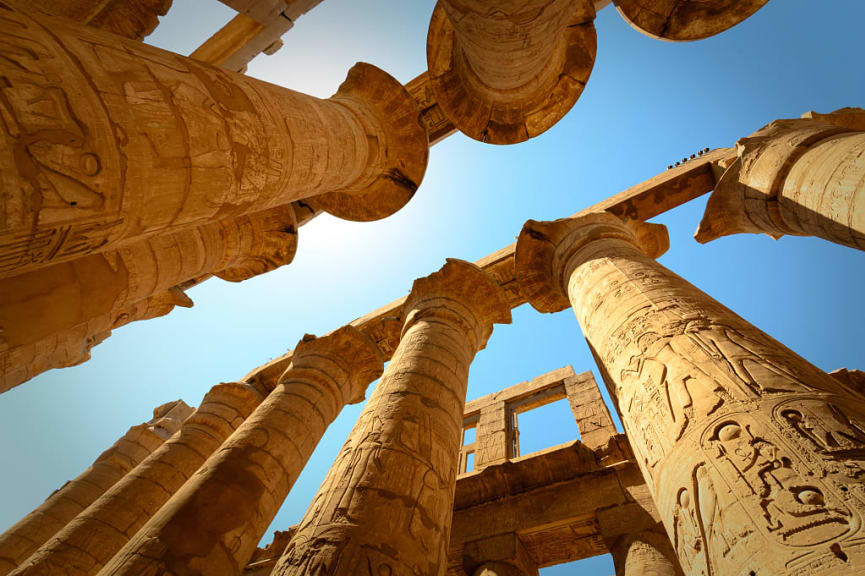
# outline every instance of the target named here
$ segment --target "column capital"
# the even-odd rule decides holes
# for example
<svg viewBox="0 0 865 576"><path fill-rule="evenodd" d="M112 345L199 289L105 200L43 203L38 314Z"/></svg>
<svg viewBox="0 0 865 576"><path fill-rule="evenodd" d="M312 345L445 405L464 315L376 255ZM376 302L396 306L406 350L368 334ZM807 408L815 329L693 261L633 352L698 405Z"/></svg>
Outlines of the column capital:
<svg viewBox="0 0 865 576"><path fill-rule="evenodd" d="M794 163L811 147L816 143L851 130L822 120L802 118L776 120L736 143L737 158L729 165L720 178L707 203L704 215L694 236L699 243L706 243L721 237L739 233L766 233L777 239L784 235L797 233L785 223L776 200L787 176Z"/></svg>
<svg viewBox="0 0 865 576"><path fill-rule="evenodd" d="M511 144L524 141L543 133L559 121L580 97L593 68L596 52L595 12L593 2L586 0L539 0L497 3L494 11L487 0L438 0L431 19L427 39L427 58L430 81L439 106L456 128L473 139L494 144Z"/></svg>
<svg viewBox="0 0 865 576"><path fill-rule="evenodd" d="M698 2L682 2L658 4L649 0L615 0L614 3L621 16L633 27L645 35L655 38L673 41L692 41L710 37L720 33L742 22L766 4L769 0L739 0L732 2L725 0L702 0Z"/></svg>
<svg viewBox="0 0 865 576"><path fill-rule="evenodd" d="M536 310L549 313L561 311L570 306L567 289L570 272L576 264L574 258L582 248L593 242L600 240L618 239L632 244L652 258L657 258L670 247L666 226L638 221L624 221L606 212L595 212L580 216L543 222L530 220L525 223L519 236L515 252L515 273L521 292Z"/></svg>
<svg viewBox="0 0 865 576"><path fill-rule="evenodd" d="M433 316L440 316L444 309L459 316L461 325L472 340L476 350L483 349L492 332L492 324L509 324L511 320L510 306L504 291L493 278L476 265L463 260L449 258L440 270L428 276L415 280L412 289L403 306L402 313L405 320L402 332L403 336L417 321Z"/></svg>
<svg viewBox="0 0 865 576"><path fill-rule="evenodd" d="M337 190L306 200L308 204L340 218L355 221L372 221L387 217L399 210L412 198L424 176L429 156L429 140L426 128L420 122L420 110L417 102L400 82L384 71L370 64L359 62L350 69L345 80L329 100L346 106L362 123L368 135L377 137L376 154L371 154L368 176L373 179L366 187L349 190ZM374 132L376 126L380 127L378 133Z"/></svg>
<svg viewBox="0 0 865 576"><path fill-rule="evenodd" d="M280 384L289 381L301 371L308 375L310 371L324 373L329 377L328 382L335 382L343 384L332 390L340 396L343 403L354 404L362 401L368 385L382 374L384 358L372 339L355 327L346 325L320 338L308 334L304 336L294 349L290 365L280 378Z"/></svg>

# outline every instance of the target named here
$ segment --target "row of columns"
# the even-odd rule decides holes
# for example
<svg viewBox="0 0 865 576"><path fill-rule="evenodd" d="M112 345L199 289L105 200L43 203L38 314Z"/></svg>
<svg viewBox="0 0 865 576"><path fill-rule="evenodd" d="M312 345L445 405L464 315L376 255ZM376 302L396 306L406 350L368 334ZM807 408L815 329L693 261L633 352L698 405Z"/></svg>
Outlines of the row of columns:
<svg viewBox="0 0 865 576"><path fill-rule="evenodd" d="M815 367L653 260L668 244L663 226L621 220L605 212L575 218L526 224L516 245L515 272L522 293L538 311L553 312L572 306L613 397L682 569L688 574L787 573L806 567L825 574L865 559L860 527L865 508L865 398ZM138 465L124 474L104 465L117 459L106 457L0 538L0 555L13 574L170 574L198 570L239 574L321 436L345 403L361 400L366 385L381 374L382 358L375 344L355 328L346 327L320 339L308 337L297 346L290 366L263 404L263 393L243 383L216 386L171 438L157 447L167 424L146 426L148 445L136 429L137 445L152 446L138 451ZM493 323L509 322L509 306L501 288L477 266L452 259L437 273L417 281L403 308L403 335L390 364L278 565L274 574L351 573L370 565L379 572L444 573L469 364L490 336ZM656 535L635 537L614 547L623 566L657 564L658 574L676 573ZM47 528L39 536L28 532L33 525Z"/></svg>

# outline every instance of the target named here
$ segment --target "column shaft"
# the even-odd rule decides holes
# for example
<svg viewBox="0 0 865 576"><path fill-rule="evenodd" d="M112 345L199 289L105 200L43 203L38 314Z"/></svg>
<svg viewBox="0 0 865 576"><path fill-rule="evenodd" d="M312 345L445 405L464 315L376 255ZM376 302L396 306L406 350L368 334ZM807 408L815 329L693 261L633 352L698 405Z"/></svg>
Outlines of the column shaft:
<svg viewBox="0 0 865 576"><path fill-rule="evenodd" d="M291 364L278 385L255 411L136 535L100 572L100 576L192 574L240 575L253 555L260 540L326 429L346 403L360 401L368 384L380 375L383 361L373 341L353 327L346 327L320 339L307 338L294 349Z"/></svg>
<svg viewBox="0 0 865 576"><path fill-rule="evenodd" d="M0 536L0 575L5 576L25 560L36 550L148 456L179 428L181 422L193 411L180 400L154 409L154 420L133 427L107 450L101 454L87 470L50 495L45 502L19 521Z"/></svg>
<svg viewBox="0 0 865 576"><path fill-rule="evenodd" d="M10 5L0 26L3 49L17 65L8 70L0 104L10 126L0 141L0 163L7 200L0 224L0 275L10 275L118 247L123 241L260 211L301 199L316 200L319 206L341 217L364 220L380 218L396 211L411 198L425 170L428 148L426 132L419 124L417 104L400 83L372 65L356 64L335 96L322 100L61 19L25 13Z"/></svg>
<svg viewBox="0 0 865 576"><path fill-rule="evenodd" d="M160 235L127 244L122 248L82 257L0 280L0 292L5 296L0 305L0 317L6 348L0 355L4 383L0 381L0 391L4 391L47 369L66 366L86 359L91 346L102 341L98 336L133 320L154 317L155 308L140 304L155 297L175 305L192 306L192 301L182 292L189 282L214 274L226 280L240 281L292 262L297 246L296 220L290 204L268 210ZM63 349L43 361L46 353L58 347ZM161 306L160 313L168 313L174 306ZM72 350L77 355L70 359L64 350Z"/></svg>
<svg viewBox="0 0 865 576"><path fill-rule="evenodd" d="M663 527L659 527L661 531L645 531L635 534L621 536L610 549L614 562L616 576L682 576L682 571L675 553L668 537L663 531Z"/></svg>
<svg viewBox="0 0 865 576"><path fill-rule="evenodd" d="M524 141L546 131L567 113L579 97L591 72L595 60L596 37L593 21L595 14L592 2L585 0L508 0L492 2L488 0L439 0L432 16L427 41L427 56L430 80L439 106L458 129L474 139L496 144L509 144Z"/></svg>
<svg viewBox="0 0 865 576"><path fill-rule="evenodd" d="M640 247L634 230L609 214L594 214L581 218L544 223L527 222L517 246L516 265L521 288L538 310L553 311L570 303L607 379L636 457L686 574L834 574L865 561L865 542L861 530L865 506L865 404L832 378L653 260Z"/></svg>
<svg viewBox="0 0 865 576"><path fill-rule="evenodd" d="M384 374L289 545L273 572L275 576L310 574L444 574L447 566L447 554L468 371L473 357L490 336L493 322L509 322L509 309L502 289L480 269L466 262L450 260L441 271L416 281L402 312L405 319L402 338Z"/></svg>
<svg viewBox="0 0 865 576"><path fill-rule="evenodd" d="M261 401L261 396L250 387L242 384L221 384L216 386L205 396L196 412L186 420L180 430L53 537L14 572L14 576L89 576L97 573L147 521L183 484L245 419Z"/></svg>
<svg viewBox="0 0 865 576"><path fill-rule="evenodd" d="M821 120L802 119L777 121L737 143L738 158L723 174L707 204L705 213L695 237L701 244L726 235L745 232L765 233L777 238L785 234L813 236L865 251L865 133L829 123L831 115L822 115ZM865 118L865 111L860 111L859 116ZM857 116L850 111L847 116Z"/></svg>

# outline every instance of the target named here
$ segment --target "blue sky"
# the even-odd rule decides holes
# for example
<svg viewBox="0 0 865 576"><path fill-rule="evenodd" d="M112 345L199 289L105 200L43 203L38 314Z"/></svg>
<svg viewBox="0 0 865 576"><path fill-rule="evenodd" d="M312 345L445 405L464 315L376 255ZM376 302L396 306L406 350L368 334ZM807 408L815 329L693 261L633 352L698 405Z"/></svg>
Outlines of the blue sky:
<svg viewBox="0 0 865 576"><path fill-rule="evenodd" d="M598 57L586 90L569 114L547 133L527 143L506 147L489 146L456 135L432 148L427 174L416 197L396 215L375 223L349 223L324 215L300 230L297 258L290 266L236 285L213 279L190 291L195 307L118 329L82 366L46 373L0 397L0 530L4 530L65 482L78 474L131 425L147 420L153 407L178 397L193 405L216 383L238 379L257 366L293 347L304 333L323 334L407 293L413 280L439 268L447 256L475 260L513 241L525 220L564 217L665 170L668 165L705 147L728 146L774 119L865 104L861 25L865 18L862 0L774 0L746 22L716 37L695 43L672 44L645 37L628 26L611 6L597 15ZM705 203L705 197L656 218L670 228L671 249L660 261L821 368L865 368L861 345L865 342L865 253L809 238L728 237L701 247L692 237ZM433 6L432 0L326 0L286 34L281 52L251 62L249 75L321 97L333 93L354 61L372 62L405 83L425 70L426 29ZM577 371L596 370L572 312L544 316L525 306L514 310L514 324L498 328L471 368L469 400L571 363ZM171 13L149 42L186 55L233 15L215 0L175 0ZM350 405L331 426L270 529L285 529L300 519L362 407ZM572 439L576 431L566 412L552 408L549 417L524 416L524 453ZM542 574L613 574L608 556L544 570Z"/></svg>

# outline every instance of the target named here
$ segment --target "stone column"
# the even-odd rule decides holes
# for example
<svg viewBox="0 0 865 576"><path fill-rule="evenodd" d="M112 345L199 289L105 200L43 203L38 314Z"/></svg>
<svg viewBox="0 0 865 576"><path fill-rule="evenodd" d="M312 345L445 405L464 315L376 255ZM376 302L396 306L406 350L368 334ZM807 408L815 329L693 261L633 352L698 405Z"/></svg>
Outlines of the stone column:
<svg viewBox="0 0 865 576"><path fill-rule="evenodd" d="M25 560L36 550L156 449L175 432L193 410L183 402L179 400L154 408L152 421L133 427L107 450L101 454L87 470L50 495L46 501L10 528L0 536L0 576L5 576Z"/></svg>
<svg viewBox="0 0 865 576"><path fill-rule="evenodd" d="M140 40L152 32L158 25L160 16L165 15L172 4L172 0L26 0L28 8L69 19L93 27L129 38Z"/></svg>
<svg viewBox="0 0 865 576"><path fill-rule="evenodd" d="M0 141L0 171L7 207L0 224L0 277L120 247L121 243L171 230L193 227L302 200L344 218L369 221L394 213L412 197L425 171L428 153L427 134L419 122L417 103L399 82L372 65L357 64L334 96L322 100L68 21L21 11L22 4L5 10L0 30L2 53L17 64L6 71L1 108L9 126Z"/></svg>
<svg viewBox="0 0 865 576"><path fill-rule="evenodd" d="M202 467L101 571L100 576L207 573L225 576L240 575L256 550L257 545L328 426L346 404L362 401L367 385L381 375L383 359L374 342L356 328L348 326L319 339L309 335L294 348L291 364L275 389L245 422Z"/></svg>
<svg viewBox="0 0 865 576"><path fill-rule="evenodd" d="M520 289L537 310L551 312L572 306L613 396L638 463L686 574L692 575L751 574L835 574L865 561L865 540L862 529L865 504L865 403L835 380L653 260L667 243L663 226L623 222L608 213L593 213L583 217L547 222L526 222L516 247L515 267Z"/></svg>
<svg viewBox="0 0 865 576"><path fill-rule="evenodd" d="M536 562L527 551L516 533L508 533L466 543L463 550L463 571L472 576L538 576L538 567Z"/></svg>
<svg viewBox="0 0 865 576"><path fill-rule="evenodd" d="M185 421L180 430L40 548L12 574L16 576L90 576L96 574L195 472L205 461L246 418L263 399L259 393L246 384L231 383L214 386L203 399L198 409Z"/></svg>
<svg viewBox="0 0 865 576"><path fill-rule="evenodd" d="M477 351L483 348L492 331L492 323L510 322L510 309L503 290L477 266L460 260L449 260L441 270L415 282L402 310L405 321L400 343L353 430L302 521L297 532L273 572L274 576L309 574L350 575L361 573L443 575L446 569L448 546L469 365Z"/></svg>
<svg viewBox="0 0 865 576"><path fill-rule="evenodd" d="M769 0L708 0L673 2L658 2L654 0L612 0L618 12L631 26L650 37L673 41L689 41L703 39L720 33L745 20L767 3Z"/></svg>
<svg viewBox="0 0 865 576"><path fill-rule="evenodd" d="M0 391L4 391L47 369L70 365L67 350L73 350L83 361L92 345L103 341L98 335L135 320L153 317L155 308L140 304L155 297L176 305L191 306L192 302L184 293L184 289L211 275L230 281L241 281L292 262L297 246L297 232L294 211L290 204L269 210L163 234L128 244L121 248L87 256L6 278L0 278L0 293L5 294L0 306L0 317L5 348L0 354ZM55 349L59 350L44 362L43 357ZM169 313L171 306L161 306L161 312Z"/></svg>
<svg viewBox="0 0 865 576"><path fill-rule="evenodd" d="M495 144L513 144L537 136L551 127L567 113L579 97L591 73L596 53L595 10L590 0L439 0L432 15L427 42L427 57L430 81L438 104L456 128L474 139Z"/></svg>
<svg viewBox="0 0 865 576"><path fill-rule="evenodd" d="M638 533L621 536L610 549L614 562L616 576L682 576L682 571L669 539L661 526L658 531L643 531Z"/></svg>
<svg viewBox="0 0 865 576"><path fill-rule="evenodd" d="M821 120L801 119L776 121L737 143L737 158L722 175L707 204L705 213L695 236L699 242L705 243L722 236L745 232L765 233L777 238L786 234L814 236L865 251L865 132L830 123L826 114ZM839 119L856 115L839 111ZM860 116L865 119L865 111L859 110Z"/></svg>

